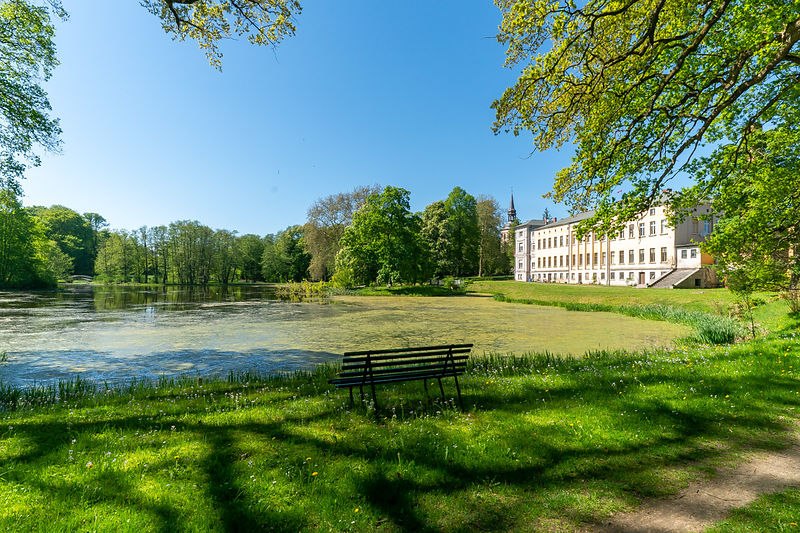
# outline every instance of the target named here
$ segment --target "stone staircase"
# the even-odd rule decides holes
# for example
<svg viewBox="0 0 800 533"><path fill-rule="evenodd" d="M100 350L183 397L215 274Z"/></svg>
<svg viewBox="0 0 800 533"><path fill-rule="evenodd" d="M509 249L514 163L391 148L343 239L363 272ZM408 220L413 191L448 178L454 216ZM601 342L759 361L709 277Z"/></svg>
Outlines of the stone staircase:
<svg viewBox="0 0 800 533"><path fill-rule="evenodd" d="M646 285L650 288L672 288L697 272L701 269L695 268L690 268L686 269L674 269L665 275L650 284Z"/></svg>

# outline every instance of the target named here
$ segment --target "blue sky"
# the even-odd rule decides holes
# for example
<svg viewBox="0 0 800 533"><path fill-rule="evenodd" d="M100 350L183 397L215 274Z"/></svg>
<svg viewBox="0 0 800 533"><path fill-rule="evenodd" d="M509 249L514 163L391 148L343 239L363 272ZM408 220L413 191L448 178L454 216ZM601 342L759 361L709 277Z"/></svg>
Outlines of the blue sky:
<svg viewBox="0 0 800 533"><path fill-rule="evenodd" d="M401 2L307 0L297 21L298 33L274 50L238 41L225 42L223 72L213 70L194 42L174 42L163 31L158 20L132 0L109 2L67 2L70 19L58 25L56 40L61 64L46 87L64 132L62 153L45 155L42 166L29 172L23 184L26 205L62 204L81 212L99 212L116 228L130 229L192 218L210 226L264 235L304 221L309 204L323 196L368 184L394 185L409 189L414 211L446 196L457 184L472 194L492 194L505 209L513 187L519 218L539 217L546 206L557 216L566 212L540 197L550 188L555 172L567 163L569 154L554 152L532 154L531 138L491 133L492 103L515 78L516 72L503 67L504 51L494 38L501 15L490 1L416 0Z"/></svg>

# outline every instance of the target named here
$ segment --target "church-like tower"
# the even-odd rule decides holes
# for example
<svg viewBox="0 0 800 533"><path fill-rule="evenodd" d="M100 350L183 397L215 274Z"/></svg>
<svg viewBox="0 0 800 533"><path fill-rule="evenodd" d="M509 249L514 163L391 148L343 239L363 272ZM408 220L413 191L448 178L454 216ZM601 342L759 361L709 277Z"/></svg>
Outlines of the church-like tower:
<svg viewBox="0 0 800 533"><path fill-rule="evenodd" d="M508 211L508 217L507 222L510 223L514 221L517 217L514 202L513 191L511 194L510 203Z"/></svg>

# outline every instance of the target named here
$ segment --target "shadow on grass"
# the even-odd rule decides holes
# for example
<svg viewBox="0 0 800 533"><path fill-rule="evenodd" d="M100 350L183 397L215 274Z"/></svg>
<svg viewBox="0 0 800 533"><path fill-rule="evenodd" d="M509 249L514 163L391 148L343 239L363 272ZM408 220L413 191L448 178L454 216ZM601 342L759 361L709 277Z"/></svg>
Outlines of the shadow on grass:
<svg viewBox="0 0 800 533"><path fill-rule="evenodd" d="M79 509L103 503L123 509L142 509L154 530L167 531L185 528L193 510L171 505L168 500L142 496L140 477L100 470L90 481L65 481L31 473L39 463L44 469L66 455L74 436L87 441L95 434L140 435L176 429L186 442L203 448L192 466L198 469L197 510L209 529L232 531L326 529L347 529L353 505L363 505L376 520L359 526L370 529L383 525L407 531L484 529L505 531L557 516L573 525L598 520L609 507L584 505L582 501L603 498L618 508L641 497L662 495L674 488L664 478L670 471L702 466L747 449L781 447L784 428L777 418L788 409L800 407L796 378L776 376L772 367L756 368L750 373L693 375L691 369L673 370L666 364L632 373L625 360L597 363L564 362L560 380L550 384L523 377L492 384L485 376L471 375L462 381L465 406L476 406L466 414L434 404L410 414L407 400L420 401L422 388L411 384L381 389L382 410L395 416L376 423L368 410L349 410L346 392L320 395L309 385L278 393L268 390L253 406L230 413L226 401L182 404L154 395L145 414L131 414L121 407L93 414L90 407L79 417L31 417L14 423L14 436L26 444L22 452L0 456L1 483L32 488L62 508ZM250 486L244 466L250 457L276 469L295 468L308 455L316 458L334 473L324 482L300 472L288 477L286 501L270 500L269 485ZM154 436L123 453L161 454L161 437ZM166 457L152 465L151 471L169 472L172 461ZM279 417L261 411L281 402L287 402ZM736 355L719 355L719 365ZM78 511L67 525L76 526ZM0 451L6 437L0 429Z"/></svg>

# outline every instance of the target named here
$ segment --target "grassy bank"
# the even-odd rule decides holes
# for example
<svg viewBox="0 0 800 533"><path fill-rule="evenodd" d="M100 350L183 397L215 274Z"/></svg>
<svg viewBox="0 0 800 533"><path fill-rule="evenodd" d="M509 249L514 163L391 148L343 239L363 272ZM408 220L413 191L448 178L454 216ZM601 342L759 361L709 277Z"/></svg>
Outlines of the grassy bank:
<svg viewBox="0 0 800 533"><path fill-rule="evenodd" d="M370 409L350 408L346 392L333 390L325 383L331 368L282 378L234 375L229 381L138 383L117 390L83 382L15 398L6 388L0 419L0 526L5 530L263 530L440 530L540 528L569 531L580 525L595 522L615 511L634 507L641 498L668 494L711 467L735 460L744 450L779 448L800 405L798 339L787 334L745 345L642 354L595 353L577 361L546 356L476 358L462 384L467 412L457 411L451 403L427 405L420 383L379 389L383 409L377 422Z"/></svg>
<svg viewBox="0 0 800 533"><path fill-rule="evenodd" d="M485 282L477 281L468 286L471 292L491 294L500 301L547 306L561 307L569 310L589 312L598 311L612 312L645 319L660 320L685 324L695 328L694 339L702 343L719 344L731 343L751 333L746 326L747 318L741 311L735 296L726 289L688 290L649 290L626 287L582 286L555 284L522 283L513 281L499 282ZM754 299L757 304L753 312L758 332L782 331L793 327L795 320L788 316L788 305L774 294L757 294Z"/></svg>

